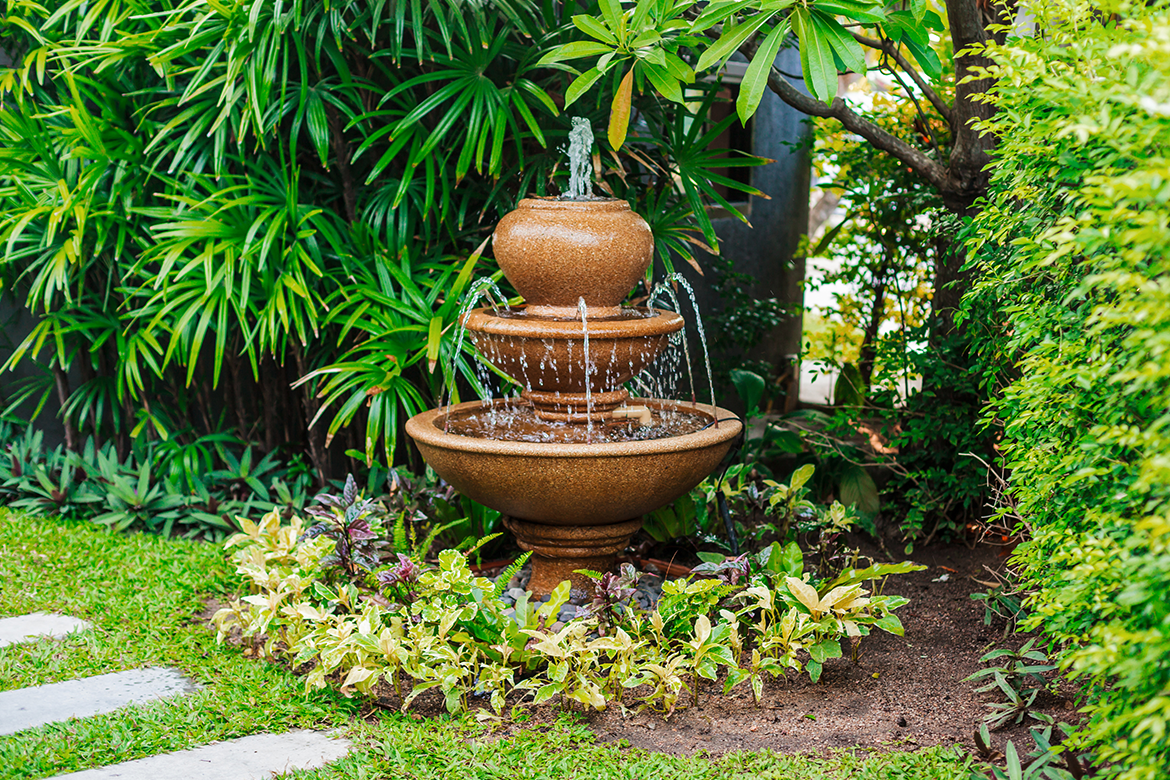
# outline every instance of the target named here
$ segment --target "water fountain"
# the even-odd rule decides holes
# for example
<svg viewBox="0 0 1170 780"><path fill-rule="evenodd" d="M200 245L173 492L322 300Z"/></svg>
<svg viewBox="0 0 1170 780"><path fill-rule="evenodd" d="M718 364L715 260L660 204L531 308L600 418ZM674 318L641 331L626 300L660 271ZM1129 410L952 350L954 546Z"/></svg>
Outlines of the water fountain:
<svg viewBox="0 0 1170 780"><path fill-rule="evenodd" d="M522 549L533 551L530 590L542 596L567 578L579 589L587 584L577 570L605 571L639 528L643 516L686 493L716 468L743 427L737 416L727 410L690 401L631 397L624 385L653 363L685 323L678 313L650 307L622 307L622 301L644 275L653 255L653 239L647 223L622 200L592 198L590 176L581 172L593 141L587 123L574 121L572 188L568 198L526 198L497 225L493 238L495 258L526 304L509 309L487 307L470 310L461 319L482 357L524 388L520 396L442 406L412 417L405 428L430 466L461 493L501 512Z"/></svg>

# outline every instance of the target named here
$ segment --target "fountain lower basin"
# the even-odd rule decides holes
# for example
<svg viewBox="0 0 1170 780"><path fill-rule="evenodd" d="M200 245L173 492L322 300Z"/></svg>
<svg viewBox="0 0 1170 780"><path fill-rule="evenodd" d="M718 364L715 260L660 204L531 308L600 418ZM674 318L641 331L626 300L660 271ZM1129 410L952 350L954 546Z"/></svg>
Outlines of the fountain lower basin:
<svg viewBox="0 0 1170 780"><path fill-rule="evenodd" d="M708 417L712 425L692 433L658 439L587 444L510 441L457 435L443 430L446 417L481 411L485 406L477 401L426 411L409 419L405 428L430 466L459 492L504 514L522 549L533 551L533 576L529 587L535 594L548 594L561 580L571 580L576 588L587 587L587 578L573 573L579 569L603 571L613 566L615 554L625 548L641 524L641 516L684 495L717 467L742 429L742 422L729 410L660 399L638 399L638 403L660 411L683 410ZM499 399L490 403L506 407L515 401Z"/></svg>

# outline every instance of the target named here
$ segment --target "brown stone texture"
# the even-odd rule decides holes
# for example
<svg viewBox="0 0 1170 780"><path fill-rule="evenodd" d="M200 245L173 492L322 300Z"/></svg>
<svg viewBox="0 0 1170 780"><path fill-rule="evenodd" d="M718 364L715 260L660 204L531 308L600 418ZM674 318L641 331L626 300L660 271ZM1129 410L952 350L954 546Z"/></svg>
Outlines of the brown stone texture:
<svg viewBox="0 0 1170 780"><path fill-rule="evenodd" d="M553 320L524 316L526 309L521 307L508 316L494 313L490 308L473 309L465 316L464 323L481 355L523 387L548 392L582 392L588 382L592 391L606 391L619 387L652 363L666 346L670 335L684 328L683 318L672 311L640 309L638 316L622 319L588 319L591 368L587 378L584 360L584 331L581 320Z"/></svg>
<svg viewBox="0 0 1170 780"><path fill-rule="evenodd" d="M505 518L505 526L516 536L520 549L533 552L531 578L528 584L529 591L543 595L550 592L562 581L569 580L578 598L590 593L592 588L588 575L578 573L582 570L604 572L614 567L617 553L625 549L633 535L642 525L641 518L607 525L557 526Z"/></svg>
<svg viewBox="0 0 1170 780"><path fill-rule="evenodd" d="M553 525L601 525L633 519L677 499L714 470L743 426L730 410L716 408L719 419L727 421L690 434L650 440L597 443L554 443L507 441L471 437L443 432L445 409L428 410L408 420L407 429L430 466L462 494L514 518ZM639 403L659 410L685 405L681 402L639 398ZM481 410L481 402L473 401L450 407L450 414ZM686 412L711 415L710 406L695 407L685 403ZM503 406L513 402L500 399L494 402Z"/></svg>
<svg viewBox="0 0 1170 780"><path fill-rule="evenodd" d="M579 444L502 441L444 433L444 415L481 410L480 402L469 402L446 409L429 410L408 420L407 430L429 465L459 492L518 521L526 521L518 536L522 547L540 552L533 562L534 594L541 582L556 582L569 571L598 566L597 557L612 562L611 554L624 547L640 523L634 522L623 540L615 544L606 528L587 532L586 528L632 522L685 494L716 468L742 429L742 424L728 409L685 406L688 412L708 415L723 422L690 434L642 441ZM685 405L681 402L639 398L639 403L660 410ZM578 531L577 541L567 546L560 527ZM600 536L601 547L590 550L590 538ZM564 551L565 546L582 552L575 560ZM501 405L513 403L503 399L493 402ZM555 556L547 551L560 547Z"/></svg>
<svg viewBox="0 0 1170 780"><path fill-rule="evenodd" d="M576 201L532 198L521 200L518 208L504 217L496 227L492 244L495 257L508 279L536 312L548 316L576 316L579 298L584 297L586 304L596 309L596 316L617 314L620 303L643 276L652 258L654 242L649 226L624 200Z"/></svg>

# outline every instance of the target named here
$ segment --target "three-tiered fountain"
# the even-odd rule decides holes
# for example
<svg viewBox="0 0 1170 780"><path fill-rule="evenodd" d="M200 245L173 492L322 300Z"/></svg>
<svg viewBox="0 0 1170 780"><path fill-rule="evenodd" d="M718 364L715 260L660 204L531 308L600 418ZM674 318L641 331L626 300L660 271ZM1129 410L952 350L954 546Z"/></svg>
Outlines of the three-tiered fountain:
<svg viewBox="0 0 1170 780"><path fill-rule="evenodd" d="M530 591L545 595L564 579L583 589L587 583L578 570L606 571L642 524L642 516L684 495L717 467L743 426L733 413L713 405L631 396L625 385L650 366L685 323L677 313L659 309L622 307L622 301L647 271L655 245L648 224L623 201L591 198L525 199L497 225L493 238L495 258L526 304L508 309L480 308L465 313L463 321L481 356L523 388L520 397L468 402L427 411L409 419L406 429L430 466L461 493L500 512L522 549L533 551ZM574 184L592 177L574 169Z"/></svg>

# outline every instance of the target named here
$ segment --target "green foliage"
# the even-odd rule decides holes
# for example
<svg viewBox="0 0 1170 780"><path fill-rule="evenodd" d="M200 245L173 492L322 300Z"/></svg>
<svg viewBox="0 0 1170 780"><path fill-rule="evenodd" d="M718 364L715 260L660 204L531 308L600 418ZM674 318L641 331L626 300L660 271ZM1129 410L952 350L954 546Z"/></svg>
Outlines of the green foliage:
<svg viewBox="0 0 1170 780"><path fill-rule="evenodd" d="M453 326L474 274L495 270L482 256L490 227L524 195L558 193L568 174L559 161L569 125L554 101L566 88L562 69L537 65L547 48L569 40L556 2L404 2L295 0L284 4L113 0L94 6L77 0L6 4L0 27L13 67L0 69L0 245L0 281L33 315L33 330L8 359L7 368L41 366L39 377L8 399L40 407L55 391L75 449L90 435L100 442L145 437L185 444L229 430L267 455L281 446L308 455L320 483L343 470L340 451L392 466L403 420L436 402L441 387L476 386L468 346L456 354ZM650 222L663 270L715 240L706 211L712 169L762 163L745 155L729 160L707 148L722 129L694 119L718 86L704 83L688 104L667 104L650 95L630 99L639 116L638 138L620 153L601 143L594 158L599 190L628 202ZM581 102L577 108L596 124L600 114Z"/></svg>
<svg viewBox="0 0 1170 780"><path fill-rule="evenodd" d="M619 780L635 777L668 777L683 780L721 780L751 777L780 780L967 780L968 759L941 748L864 755L856 751L834 751L818 757L769 751L740 751L717 757L651 752L598 740L587 725L568 715L529 729L523 722L501 734L498 723L478 721L474 716L414 718L376 709L359 718L361 702L327 689L304 691L303 679L284 666L254 662L241 648L217 646L214 634L199 617L208 598L238 591L239 583L229 576L220 547L140 534L115 535L93 525L0 511L0 615L45 611L75 615L92 623L94 631L15 645L0 650L0 686L7 690L161 663L176 666L203 685L198 694L77 720L66 729L51 725L0 738L0 779L31 780L94 768L263 732L278 733L297 728L336 729L354 743L350 754L332 765L299 774L320 780L401 775L405 766L416 780L482 780L486 777L526 777L537 765L550 776ZM110 571L135 575L111 577Z"/></svg>
<svg viewBox="0 0 1170 780"><path fill-rule="evenodd" d="M1000 137L989 200L971 225L967 243L979 282L965 304L967 326L978 333L981 379L998 392L987 418L1003 438L999 446L1009 475L1009 511L1031 536L1013 554L1029 596L1024 627L1042 629L1059 653L1059 665L1082 682L1088 719L1072 738L1072 746L1092 746L1107 775L1133 780L1152 780L1170 775L1170 666L1170 600L1170 406L1170 368L1165 347L1170 337L1170 214L1167 210L1170 84L1170 19L1164 6L1055 3L1039 12L1044 37L989 47L995 116L981 127Z"/></svg>
<svg viewBox="0 0 1170 780"><path fill-rule="evenodd" d="M852 362L861 376L854 389L863 395L873 386L909 395L907 383L915 377L904 353L920 348L920 330L929 319L931 290L940 229L941 199L927 183L883 152L834 123L817 123L814 157L822 197L835 199L842 220L827 228L807 252L808 262L818 270L809 274L808 287L834 286L833 304L825 312L835 326L831 332L812 339L805 347L812 359L838 366ZM949 129L942 117L908 97L905 90L897 89L888 94L871 93L866 118L891 133L909 125L919 130L911 140L926 155L949 146ZM841 356L841 347L827 342L839 329L856 339L847 357ZM860 401L847 401L834 394L835 404L860 405Z"/></svg>
<svg viewBox="0 0 1170 780"><path fill-rule="evenodd" d="M302 507L310 483L307 475L281 465L269 455L253 467L251 450L228 436L199 441L181 450L157 440L138 439L125 458L120 458L112 441L98 447L90 438L79 452L67 452L61 445L51 450L44 448L42 432L26 426L22 436L0 442L0 493L10 506L37 515L53 515L95 522L121 532L129 530L221 540L235 529L234 516L276 509L288 512Z"/></svg>
<svg viewBox="0 0 1170 780"><path fill-rule="evenodd" d="M980 670L967 677L964 681L974 681L992 677L991 681L976 689L976 692L997 691L1006 696L1006 701L989 704L991 711L985 718L985 723L993 729L999 728L1011 721L1020 724L1039 692L1047 687L1047 681L1041 674L1057 668L1048 662L1047 655L1033 648L1036 640L1032 638L1017 650L998 648L987 653L979 660L984 663L999 662L999 666L990 666Z"/></svg>
<svg viewBox="0 0 1170 780"><path fill-rule="evenodd" d="M717 311L709 313L705 319L712 356L714 380L718 386L732 385L739 389L734 373L737 369L749 371L773 380L774 386L776 372L783 369L766 361L752 361L746 356L765 340L784 319L798 314L798 306L774 298L764 298L752 293L757 280L750 275L735 271L731 258L725 255L712 258L706 270L706 276L721 305ZM760 413L769 408L772 400L780 389L772 386L757 405Z"/></svg>
<svg viewBox="0 0 1170 780"><path fill-rule="evenodd" d="M238 572L250 582L252 594L220 610L215 617L222 636L238 625L246 637L266 635L265 653L313 663L306 685L323 686L328 678L367 694L379 683L393 687L405 710L420 693L437 688L450 712L467 709L473 694L487 694L492 709L500 713L512 692L528 692L534 705L554 697L597 710L615 701L625 708L623 691L637 689L638 708L668 713L698 697L700 679L713 681L726 672L725 691L748 681L758 702L765 678L805 669L815 682L826 659L842 656L841 638L866 636L874 627L900 635L903 631L894 611L908 601L898 596L870 595L862 584L918 568L910 563L847 568L824 580L805 572L799 549L768 548L758 556L737 558L710 566L715 578L667 581L657 608L648 612L632 607L634 572L598 575L594 599L571 620L558 619L569 597L569 582L563 582L543 604L524 596L509 607L499 600L496 585L471 573L465 554L453 549L439 553L437 568L398 551L395 556L354 562L352 578L334 578L341 535L306 534L299 514L284 526L275 512L254 523L242 518L244 532L227 541ZM327 507L333 525L362 523L356 487ZM359 528L364 541L371 525ZM365 563L375 566L372 582Z"/></svg>
<svg viewBox="0 0 1170 780"><path fill-rule="evenodd" d="M637 0L625 8L620 0L604 0L599 14L579 14L572 17L579 39L553 49L541 62L552 63L589 58L597 64L579 74L565 95L570 104L601 79L623 82L612 103L609 137L615 149L625 140L634 83L641 92L644 82L666 99L682 103L686 87L695 81L696 73L721 65L747 45L754 46L737 103L737 113L743 122L758 109L774 60L790 34L795 34L799 45L804 82L812 95L828 103L836 96L839 70L866 73L866 57L843 23L876 30L878 36L906 49L930 78L939 78L942 64L930 45L928 29L942 30L941 19L921 0L912 1L907 8L896 3L885 7L881 2L827 0L806 4L757 0L722 0L701 6L693 0Z"/></svg>
<svg viewBox="0 0 1170 780"><path fill-rule="evenodd" d="M1087 757L1073 752L1061 744L1074 730L1068 723L1057 723L1049 716L1038 713L1033 716L1045 725L1031 728L1030 733L1035 748L1027 754L1022 754L1013 741L1009 741L1002 756L993 749L986 724L981 724L975 735L976 748L982 760L971 767L969 780L1078 780L1090 776L1087 767Z"/></svg>
<svg viewBox="0 0 1170 780"><path fill-rule="evenodd" d="M835 123L818 125L814 164L826 179L819 185L827 197L836 198L843 220L827 229L807 254L818 269L809 283L843 288L806 336L804 359L840 371L833 394L834 405L843 408L816 425L816 434L805 439L822 460L822 475L839 474L842 485L869 477L860 464L883 466L892 473L882 488L880 507L885 518L894 519L909 549L938 536L950 537L980 517L985 500L986 468L972 454L987 457L989 438L977 425L984 394L977 376L968 373L968 336L962 333L947 334L930 323L935 269L941 255L954 243L957 224L945 216L943 200L920 176ZM948 154L952 142L950 126L933 105L902 82L887 93L873 92L864 117L891 133L913 126L907 140L925 155L941 158ZM856 446L859 433L881 444L880 448ZM876 521L878 502L867 501L863 511ZM948 40L936 43L949 66ZM945 95L950 85L934 80L932 87Z"/></svg>

